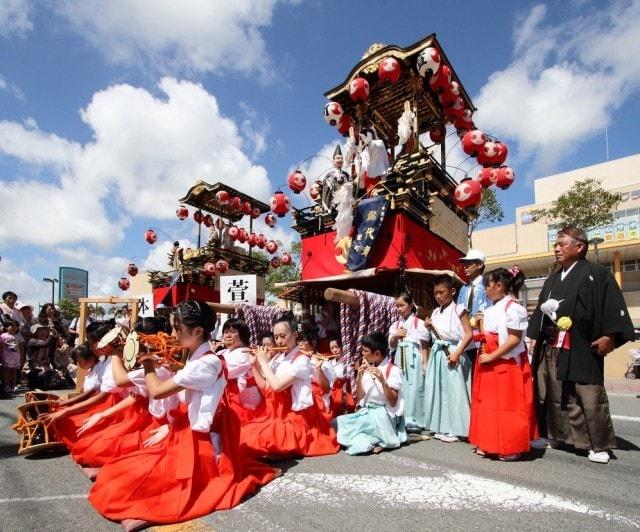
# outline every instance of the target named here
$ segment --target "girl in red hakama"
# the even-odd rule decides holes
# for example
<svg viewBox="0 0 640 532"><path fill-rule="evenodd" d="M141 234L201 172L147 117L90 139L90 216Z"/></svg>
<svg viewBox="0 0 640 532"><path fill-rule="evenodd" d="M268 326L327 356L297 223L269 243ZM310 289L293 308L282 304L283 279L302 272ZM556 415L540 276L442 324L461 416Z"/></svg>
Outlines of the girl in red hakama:
<svg viewBox="0 0 640 532"><path fill-rule="evenodd" d="M537 438L537 430L534 411L532 374L523 338L528 322L526 309L515 300L524 281L524 275L515 267L511 270L500 268L484 274L484 283L488 297L494 304L485 310L482 321L484 333L480 335L482 350L477 359L473 382L469 442L477 446L476 452L481 455L489 454L496 455L503 460L514 460L530 449L530 440Z"/></svg>
<svg viewBox="0 0 640 532"><path fill-rule="evenodd" d="M97 343L113 326L113 322L94 322L87 327L87 342L78 346L72 350L72 356L76 361L79 367L87 371L83 385L83 392L77 396L58 404L57 410L43 417L47 425L53 423L57 436L70 450L77 440L77 430L86 419L93 414L111 407L123 398L123 390L117 387L111 375L111 361L108 356L103 360L98 359Z"/></svg>
<svg viewBox="0 0 640 532"><path fill-rule="evenodd" d="M250 330L244 321L236 318L231 318L224 323L222 331L222 340L227 349L215 353L224 359L227 371L227 396L230 406L243 424L264 413L265 403L251 371L250 346Z"/></svg>
<svg viewBox="0 0 640 532"><path fill-rule="evenodd" d="M346 362L343 356L341 336L330 337L329 345L330 351L334 357L329 363L331 364L335 378L330 393L330 405L331 417L333 418L346 413L352 413L355 409L355 402L351 393L345 390L347 380L346 377Z"/></svg>
<svg viewBox="0 0 640 532"><path fill-rule="evenodd" d="M317 349L317 342L315 336L309 332L302 332L298 334L297 348L311 358L311 362L313 370L311 376L312 391L315 402L325 417L330 421L332 418L330 407L330 394L335 377L330 361L315 356Z"/></svg>
<svg viewBox="0 0 640 532"><path fill-rule="evenodd" d="M170 429L167 436L158 444L116 459L102 467L88 498L101 515L113 520L122 521L126 530L134 530L152 523L169 524L197 518L216 510L232 508L248 495L274 477L274 470L264 465L246 460L239 455L239 422L230 407L217 410L226 386L222 360L210 351L207 339L215 325L215 314L206 304L195 301L185 301L174 309L174 325L180 344L189 349L189 357L183 369L164 382L156 375L154 359L142 356L146 382L150 396L157 399L177 395L179 399L179 406L168 414Z"/></svg>
<svg viewBox="0 0 640 532"><path fill-rule="evenodd" d="M241 428L241 443L247 451L258 457L318 456L337 453L339 449L334 431L314 400L311 388L311 361L296 348L297 335L296 323L285 318L277 321L273 329L276 346L286 348L286 352L278 354L270 360L267 349L260 347L252 357L254 378L265 395L266 409L265 415L255 419Z"/></svg>

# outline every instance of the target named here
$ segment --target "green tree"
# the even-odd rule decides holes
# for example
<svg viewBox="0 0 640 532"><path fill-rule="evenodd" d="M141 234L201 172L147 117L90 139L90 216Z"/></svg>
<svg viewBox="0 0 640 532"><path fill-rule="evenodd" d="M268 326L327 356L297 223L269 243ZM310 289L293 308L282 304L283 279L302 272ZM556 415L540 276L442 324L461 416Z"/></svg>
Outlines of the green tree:
<svg viewBox="0 0 640 532"><path fill-rule="evenodd" d="M482 199L478 211L478 216L469 223L468 234L469 247L472 247L472 234L479 225L483 223L494 223L502 221L504 217L504 212L502 206L498 200L494 190L487 188L482 191Z"/></svg>
<svg viewBox="0 0 640 532"><path fill-rule="evenodd" d="M300 264L301 252L301 242L294 242L289 251L292 257L292 264L287 266L283 265L277 268L270 267L265 278L265 289L267 298L272 301L280 296L283 290L282 288L276 288L274 284L289 282L299 280L301 276L301 268ZM263 253L259 253L261 257L270 261L270 257Z"/></svg>
<svg viewBox="0 0 640 532"><path fill-rule="evenodd" d="M611 193L602 188L601 182L593 178L578 181L567 191L559 196L548 209L538 209L531 212L535 221L553 222L562 225L567 225L571 224L586 230L605 225L614 221L613 212L621 201L621 195L617 193Z"/></svg>
<svg viewBox="0 0 640 532"><path fill-rule="evenodd" d="M62 299L57 302L60 308L61 316L62 314L63 318L70 321L74 318L79 316L80 312L80 307L79 303L66 299Z"/></svg>

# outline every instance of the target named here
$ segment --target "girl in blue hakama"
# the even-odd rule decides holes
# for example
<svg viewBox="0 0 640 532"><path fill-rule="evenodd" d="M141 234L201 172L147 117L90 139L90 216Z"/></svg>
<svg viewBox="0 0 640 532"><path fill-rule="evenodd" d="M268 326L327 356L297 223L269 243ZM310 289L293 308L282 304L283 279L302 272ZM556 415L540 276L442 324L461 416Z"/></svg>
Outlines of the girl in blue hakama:
<svg viewBox="0 0 640 532"><path fill-rule="evenodd" d="M338 443L346 448L346 452L352 455L370 452L378 453L385 449L396 448L408 440L404 425L404 399L402 393L403 376L401 370L387 358L387 339L383 333L375 332L365 336L362 340L362 362L358 368L356 392L359 410L352 414L341 415L336 418Z"/></svg>

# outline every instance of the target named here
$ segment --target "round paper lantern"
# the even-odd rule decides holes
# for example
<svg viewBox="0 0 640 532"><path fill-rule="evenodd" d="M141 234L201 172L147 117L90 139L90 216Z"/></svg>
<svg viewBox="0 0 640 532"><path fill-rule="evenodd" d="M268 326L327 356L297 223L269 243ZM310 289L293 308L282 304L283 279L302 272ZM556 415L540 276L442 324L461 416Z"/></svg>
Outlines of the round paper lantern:
<svg viewBox="0 0 640 532"><path fill-rule="evenodd" d="M284 193L280 191L276 191L272 197L271 196L270 204L272 212L279 217L284 217L288 212L290 208L290 200Z"/></svg>
<svg viewBox="0 0 640 532"><path fill-rule="evenodd" d="M500 151L501 149L496 142L490 141L486 141L481 151L478 153L477 158L478 163L484 166L492 166L497 165L501 154Z"/></svg>
<svg viewBox="0 0 640 532"><path fill-rule="evenodd" d="M212 227L214 223L213 217L209 214L208 214L204 216L202 220L204 225L208 228Z"/></svg>
<svg viewBox="0 0 640 532"><path fill-rule="evenodd" d="M319 199L321 195L322 187L322 183L320 182L315 182L310 188L310 196L314 201Z"/></svg>
<svg viewBox="0 0 640 532"><path fill-rule="evenodd" d="M508 153L508 146L500 141L496 141L495 144L497 145L498 153L495 158L494 164L498 165L502 165L506 160Z"/></svg>
<svg viewBox="0 0 640 532"><path fill-rule="evenodd" d="M465 108L462 114L456 118L455 122L455 126L459 132L461 129L465 132L474 129L474 124L472 118L472 114L470 110Z"/></svg>
<svg viewBox="0 0 640 532"><path fill-rule="evenodd" d="M251 215L252 209L251 203L248 201L243 201L241 207L241 212L246 215Z"/></svg>
<svg viewBox="0 0 640 532"><path fill-rule="evenodd" d="M242 207L242 201L240 197L236 196L235 196L230 199L230 200L229 204L231 208L232 209L236 211L240 211Z"/></svg>
<svg viewBox="0 0 640 532"><path fill-rule="evenodd" d="M193 217L194 221L198 224L201 224L203 220L203 215L201 211L199 210L195 211L194 210Z"/></svg>
<svg viewBox="0 0 640 532"><path fill-rule="evenodd" d="M290 254L286 252L282 254L281 259L281 263L284 265L290 265L292 262L292 258Z"/></svg>
<svg viewBox="0 0 640 532"><path fill-rule="evenodd" d="M440 126L434 126L430 129L429 134L430 138L432 142L436 143L440 143L444 140L445 136L445 132L443 128Z"/></svg>
<svg viewBox="0 0 640 532"><path fill-rule="evenodd" d="M144 234L145 240L150 244L154 244L157 240L157 236L156 232L152 229L150 227Z"/></svg>
<svg viewBox="0 0 640 532"><path fill-rule="evenodd" d="M431 76L429 80L429 85L433 91L434 91L438 94L446 90L450 86L451 80L451 70L449 66L445 65L441 65L436 74Z"/></svg>
<svg viewBox="0 0 640 532"><path fill-rule="evenodd" d="M445 107L445 116L451 120L454 121L464 113L465 108L464 104L464 100L459 96L456 101L453 105Z"/></svg>
<svg viewBox="0 0 640 532"><path fill-rule="evenodd" d="M279 258L277 257L273 257L270 262L270 264L273 268L277 268L280 266L281 262Z"/></svg>
<svg viewBox="0 0 640 532"><path fill-rule="evenodd" d="M278 245L275 241L271 240L267 242L265 247L266 251L270 254L274 254L278 249Z"/></svg>
<svg viewBox="0 0 640 532"><path fill-rule="evenodd" d="M265 217L264 221L267 226L271 228L275 227L277 223L277 221L276 217L271 214L266 214Z"/></svg>
<svg viewBox="0 0 640 532"><path fill-rule="evenodd" d="M439 69L441 60L440 55L437 49L433 47L426 47L418 56L416 66L420 76L427 78L437 73L438 69Z"/></svg>
<svg viewBox="0 0 640 532"><path fill-rule="evenodd" d="M260 216L261 212L259 207L253 207L251 213L251 217L252 219L256 219Z"/></svg>
<svg viewBox="0 0 640 532"><path fill-rule="evenodd" d="M458 82L452 81L447 89L444 90L441 95L440 98L441 103L446 106L450 106L456 103L457 99L460 97L459 86Z"/></svg>
<svg viewBox="0 0 640 532"><path fill-rule="evenodd" d="M247 242L250 248L251 247L255 247L257 244L257 235L254 233L250 233L247 237Z"/></svg>
<svg viewBox="0 0 640 532"><path fill-rule="evenodd" d="M226 205L229 204L230 200L230 193L224 190L221 190L216 193L216 198L218 202L222 205Z"/></svg>
<svg viewBox="0 0 640 532"><path fill-rule="evenodd" d="M454 194L455 202L457 206L464 209L465 208L477 206L480 203L482 195L482 187L479 182L469 178L462 181L456 188Z"/></svg>
<svg viewBox="0 0 640 532"><path fill-rule="evenodd" d="M221 274L222 274L228 271L229 267L228 261L221 259L215 263L216 270Z"/></svg>
<svg viewBox="0 0 640 532"><path fill-rule="evenodd" d="M338 125L338 130L340 134L344 136L349 133L349 129L355 125L355 121L351 115L347 113L344 113Z"/></svg>
<svg viewBox="0 0 640 532"><path fill-rule="evenodd" d="M138 268L134 263L130 263L128 266L128 274L132 277L136 276L138 273Z"/></svg>
<svg viewBox="0 0 640 532"><path fill-rule="evenodd" d="M188 210L184 205L180 205L176 210L176 214L179 220L185 220L188 216Z"/></svg>
<svg viewBox="0 0 640 532"><path fill-rule="evenodd" d="M264 234L261 233L257 235L257 247L261 248L259 249L264 249L266 245L267 241L267 240Z"/></svg>
<svg viewBox="0 0 640 532"><path fill-rule="evenodd" d="M369 95L369 83L365 78L361 77L357 77L352 80L349 86L350 97L355 103L366 101Z"/></svg>
<svg viewBox="0 0 640 532"><path fill-rule="evenodd" d="M228 230L228 234L229 238L233 241L237 241L239 234L239 228L235 226L230 226Z"/></svg>
<svg viewBox="0 0 640 532"><path fill-rule="evenodd" d="M496 185L500 188L504 190L510 187L513 182L515 178L515 174L512 168L508 166L502 166L496 170L497 174Z"/></svg>
<svg viewBox="0 0 640 532"><path fill-rule="evenodd" d="M343 115L343 109L341 105L337 102L328 102L324 107L323 112L324 118L327 123L332 126L338 125Z"/></svg>
<svg viewBox="0 0 640 532"><path fill-rule="evenodd" d="M128 290L130 286L130 282L126 277L123 277L118 281L118 285L120 289L124 291Z"/></svg>
<svg viewBox="0 0 640 532"><path fill-rule="evenodd" d="M244 228L238 228L238 233L237 240L242 243L245 243L247 239L248 234Z"/></svg>
<svg viewBox="0 0 640 532"><path fill-rule="evenodd" d="M480 170L480 171L476 180L480 183L483 188L487 188L496 183L497 175L497 170L491 167L487 167Z"/></svg>
<svg viewBox="0 0 640 532"><path fill-rule="evenodd" d="M208 262L204 264L202 271L206 277L213 277L216 273L216 267L215 263L211 262Z"/></svg>
<svg viewBox="0 0 640 532"><path fill-rule="evenodd" d="M300 170L296 170L290 174L289 173L288 180L288 185L291 190L296 194L298 194L303 191L306 186L306 178Z"/></svg>
<svg viewBox="0 0 640 532"><path fill-rule="evenodd" d="M484 145L487 141L487 136L481 131L476 129L466 132L462 138L462 148L464 152L468 155L476 157L481 152Z"/></svg>
<svg viewBox="0 0 640 532"><path fill-rule="evenodd" d="M224 220L221 218L217 218L215 221L215 225L218 230L219 230L223 229L224 225Z"/></svg>
<svg viewBox="0 0 640 532"><path fill-rule="evenodd" d="M388 81L392 83L396 83L400 77L401 73L401 64L396 58L392 57L385 57L380 63L378 69L378 77L381 82Z"/></svg>

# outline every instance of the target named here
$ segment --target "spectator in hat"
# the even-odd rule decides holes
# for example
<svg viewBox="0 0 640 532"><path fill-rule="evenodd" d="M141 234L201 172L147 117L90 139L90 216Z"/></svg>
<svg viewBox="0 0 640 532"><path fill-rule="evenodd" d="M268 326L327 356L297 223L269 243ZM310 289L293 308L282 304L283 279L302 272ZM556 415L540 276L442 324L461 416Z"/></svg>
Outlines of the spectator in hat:
<svg viewBox="0 0 640 532"><path fill-rule="evenodd" d="M470 318L475 318L478 314L491 305L486 295L485 288L483 281L483 275L485 268L486 255L482 251L475 249L470 249L466 255L458 260L463 266L468 282L460 288L457 300L457 303L465 307L469 313ZM471 342L466 353L471 360L473 369L475 361L478 346L475 342Z"/></svg>

